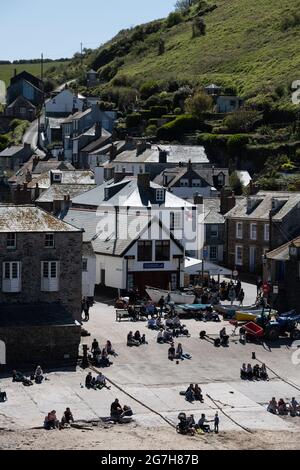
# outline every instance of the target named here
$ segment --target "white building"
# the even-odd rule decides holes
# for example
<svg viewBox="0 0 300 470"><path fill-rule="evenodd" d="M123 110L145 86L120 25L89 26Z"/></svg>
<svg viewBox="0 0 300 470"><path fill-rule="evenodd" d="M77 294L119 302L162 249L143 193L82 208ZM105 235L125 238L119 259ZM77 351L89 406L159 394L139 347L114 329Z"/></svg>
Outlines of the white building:
<svg viewBox="0 0 300 470"><path fill-rule="evenodd" d="M94 298L94 293L96 282L96 256L94 252L92 244L88 242L83 243L82 272L82 297Z"/></svg>
<svg viewBox="0 0 300 470"><path fill-rule="evenodd" d="M47 101L45 105L46 115L55 114L66 115L70 114L75 110L82 112L84 105L84 100L73 94L69 89L65 89L59 93L54 97L48 101Z"/></svg>

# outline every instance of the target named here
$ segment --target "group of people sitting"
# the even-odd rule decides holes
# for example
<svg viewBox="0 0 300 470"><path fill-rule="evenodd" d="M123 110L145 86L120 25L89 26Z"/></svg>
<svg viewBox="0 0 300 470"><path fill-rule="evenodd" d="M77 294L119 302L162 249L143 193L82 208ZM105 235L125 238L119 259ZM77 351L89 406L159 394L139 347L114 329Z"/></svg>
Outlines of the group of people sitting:
<svg viewBox="0 0 300 470"><path fill-rule="evenodd" d="M217 411L213 420L207 420L207 419L205 414L201 414L201 416L197 423L196 423L193 413L188 418L185 413L180 413L178 416L179 422L177 426L177 431L181 434L189 435L193 436L198 430L202 433L209 433L213 431L208 423L214 423L214 431L217 435L219 432L219 427L220 419Z"/></svg>
<svg viewBox="0 0 300 470"><path fill-rule="evenodd" d="M130 331L127 336L127 346L131 347L133 346L137 346L148 344L146 340L146 338L145 334L141 335L140 331L136 331L133 335L133 333L134 332Z"/></svg>
<svg viewBox="0 0 300 470"><path fill-rule="evenodd" d="M91 351L93 356L93 361L96 366L103 367L108 367L113 364L109 359L110 354L111 355L115 357L117 356L117 355L113 348L112 343L108 340L106 343L105 347L101 350L98 341L94 338L92 345Z"/></svg>
<svg viewBox="0 0 300 470"><path fill-rule="evenodd" d="M265 363L260 368L259 364L254 365L254 367L250 364L247 365L244 363L241 368L240 375L242 380L247 380L251 381L256 380L261 380L268 381L269 379Z"/></svg>
<svg viewBox="0 0 300 470"><path fill-rule="evenodd" d="M66 408L66 409L62 417L61 421L57 420L56 412L57 411L53 410L46 415L44 422L44 429L48 430L55 429L62 429L67 426L74 422L73 414L72 413L70 409L71 408Z"/></svg>
<svg viewBox="0 0 300 470"><path fill-rule="evenodd" d="M181 343L178 344L177 348L175 348L175 346L174 342L172 342L169 349L168 350L168 359L172 361L177 360L192 359L192 357L190 354L186 353L183 352L183 348Z"/></svg>
<svg viewBox="0 0 300 470"><path fill-rule="evenodd" d="M207 307L195 312L195 317L196 321L213 322L219 322L221 321L219 315L215 312L214 312L212 307L208 306L205 306Z"/></svg>
<svg viewBox="0 0 300 470"><path fill-rule="evenodd" d="M300 406L294 396L289 404L285 402L283 398L282 398L277 402L276 398L274 397L273 397L268 406L267 411L273 414L277 414L281 415L281 416L290 414L291 418L292 417L300 416Z"/></svg>
<svg viewBox="0 0 300 470"><path fill-rule="evenodd" d="M106 382L106 378L100 371L96 378L92 376L92 372L89 372L85 380L85 386L87 389L91 389L98 390L96 389L102 390L100 389L105 388L110 389L110 385L109 387Z"/></svg>
<svg viewBox="0 0 300 470"><path fill-rule="evenodd" d="M198 384L194 384L196 385L190 384L186 391L182 393L185 395L185 399L189 402L191 403L195 401L200 401L202 404L204 401L202 391Z"/></svg>
<svg viewBox="0 0 300 470"><path fill-rule="evenodd" d="M182 325L178 316L173 317L175 318L167 318L164 325L160 321L159 324L160 326L157 338L157 342L161 344L173 342L173 338L177 338L180 336L184 336L189 337L190 335L188 330L187 330L185 325ZM148 325L149 328L149 322Z"/></svg>
<svg viewBox="0 0 300 470"><path fill-rule="evenodd" d="M42 368L38 365L34 372L30 377L30 379L26 377L23 373L15 370L13 370L12 375L12 381L21 383L25 386L32 386L34 381L36 384L40 384L43 382L44 378L44 374Z"/></svg>
<svg viewBox="0 0 300 470"><path fill-rule="evenodd" d="M131 407L126 405L123 408L120 404L118 399L114 399L116 400L111 404L110 413L111 420L115 422L121 423L125 423L131 420L133 413Z"/></svg>
<svg viewBox="0 0 300 470"><path fill-rule="evenodd" d="M219 347L221 346L225 347L229 346L229 335L228 335L225 327L223 328L222 328L219 334L219 338L214 339L214 343L215 347ZM201 338L201 333L200 336Z"/></svg>

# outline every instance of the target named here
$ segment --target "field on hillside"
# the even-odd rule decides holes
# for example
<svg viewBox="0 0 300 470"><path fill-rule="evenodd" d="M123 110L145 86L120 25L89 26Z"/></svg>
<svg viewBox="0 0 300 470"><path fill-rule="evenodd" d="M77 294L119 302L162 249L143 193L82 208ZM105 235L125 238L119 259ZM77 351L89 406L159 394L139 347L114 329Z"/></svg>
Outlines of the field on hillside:
<svg viewBox="0 0 300 470"><path fill-rule="evenodd" d="M16 69L18 74L19 73L25 70L35 76L40 77L41 73L41 66L39 63L29 64L14 64L0 65L0 80L2 80L8 85L11 78L14 74L14 70ZM54 66L58 66L62 64L66 64L66 62L49 62L44 64L44 72L45 72Z"/></svg>

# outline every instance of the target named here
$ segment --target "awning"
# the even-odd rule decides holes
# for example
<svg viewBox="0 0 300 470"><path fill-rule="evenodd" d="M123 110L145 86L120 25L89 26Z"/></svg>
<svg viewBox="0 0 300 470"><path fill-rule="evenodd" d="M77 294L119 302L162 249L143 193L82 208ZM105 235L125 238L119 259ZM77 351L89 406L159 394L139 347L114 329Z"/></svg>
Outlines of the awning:
<svg viewBox="0 0 300 470"><path fill-rule="evenodd" d="M204 266L202 269L202 265L203 261L197 259L186 257L185 260L185 273L186 273L190 275L198 275L202 273L202 272L207 273L211 276L215 276L220 275L230 276L232 275L232 271L225 268L217 265L210 262L204 261Z"/></svg>

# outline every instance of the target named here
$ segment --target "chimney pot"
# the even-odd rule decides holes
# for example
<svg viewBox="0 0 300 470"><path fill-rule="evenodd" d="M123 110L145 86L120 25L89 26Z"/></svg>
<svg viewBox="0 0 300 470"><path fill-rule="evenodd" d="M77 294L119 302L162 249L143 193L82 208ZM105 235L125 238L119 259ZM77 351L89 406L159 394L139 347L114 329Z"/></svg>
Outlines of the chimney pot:
<svg viewBox="0 0 300 470"><path fill-rule="evenodd" d="M150 178L150 174L148 173L140 173L142 174L138 174L137 182L138 186L142 187L146 189L150 187L150 183L151 179Z"/></svg>

